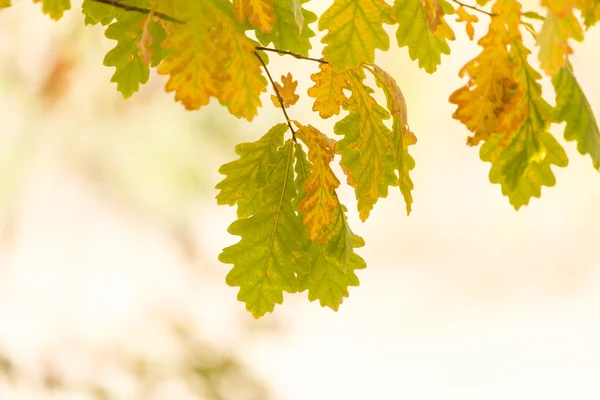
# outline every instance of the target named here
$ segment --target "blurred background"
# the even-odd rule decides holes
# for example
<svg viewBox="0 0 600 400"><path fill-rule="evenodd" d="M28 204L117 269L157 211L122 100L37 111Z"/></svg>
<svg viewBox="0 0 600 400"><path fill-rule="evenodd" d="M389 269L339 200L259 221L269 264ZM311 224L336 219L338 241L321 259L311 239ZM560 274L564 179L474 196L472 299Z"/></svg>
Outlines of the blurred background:
<svg viewBox="0 0 600 400"><path fill-rule="evenodd" d="M222 399L593 399L600 399L600 174L593 169L590 158L578 155L575 144L562 140L563 125L551 128L569 153L570 167L554 170L558 183L517 213L488 179L489 165L480 161L477 149L466 147L467 130L453 118L448 96L465 82L456 76L461 66L480 51L476 44L467 40L463 25L452 24L458 39L434 76L419 70L405 48L377 54L379 64L396 78L407 100L411 127L420 141L410 149L416 160L413 214L407 218L399 190L378 203L366 224L358 221L352 190L341 190L354 231L364 237L368 245L359 251L369 266L358 273L361 283L336 313L307 301L306 294L288 295L274 313L255 321L223 280L229 268L216 260L221 249L238 241L226 232L236 210L215 205L219 166L235 158L234 144L256 140L283 117L270 103L268 92L263 97L264 107L252 123L238 120L214 103L197 112L187 112L163 91L165 78L156 75L132 98L124 101L110 80L114 69L101 66L105 54L115 43L103 37L103 27L84 27L78 1L58 24L41 14L40 6L23 1L0 13L0 400L43 399L153 400ZM277 77L290 71L299 82L300 102L290 110L291 117L332 135L334 120L320 120L306 94L316 63L271 55L270 71ZM588 31L585 44L575 44L574 69L596 115L600 117L600 27ZM311 1L310 9L320 14L331 2ZM481 15L475 38L486 33L487 16ZM552 86L544 82L545 96L553 104ZM319 56L322 46L316 40L312 55ZM525 1L525 9L536 9L536 2Z"/></svg>

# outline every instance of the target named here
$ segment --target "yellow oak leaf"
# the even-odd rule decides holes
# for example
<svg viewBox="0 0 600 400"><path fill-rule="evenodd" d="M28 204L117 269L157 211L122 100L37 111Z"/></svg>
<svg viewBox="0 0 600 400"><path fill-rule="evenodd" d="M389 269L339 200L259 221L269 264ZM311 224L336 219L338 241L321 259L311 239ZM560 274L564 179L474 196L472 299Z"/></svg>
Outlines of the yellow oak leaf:
<svg viewBox="0 0 600 400"><path fill-rule="evenodd" d="M513 0L498 0L491 9L497 16L492 19L487 34L477 42L482 48L482 52L475 58L467 63L458 74L462 77L468 74L469 80L466 85L460 88L450 95L449 102L459 106L452 116L463 123L474 135L468 138L467 143L473 146L477 145L480 141L488 139L490 135L496 132L499 117L510 100L512 92L515 87L514 76L514 66L508 51L508 45L514 37L520 37L519 29L520 19L520 4Z"/></svg>
<svg viewBox="0 0 600 400"><path fill-rule="evenodd" d="M321 118L328 118L334 115L339 115L342 104L348 99L344 93L344 89L348 89L349 85L347 72L336 72L331 65L321 63L319 72L311 75L311 79L315 82L315 85L308 89L308 95L315 99L313 107L313 111L318 111Z"/></svg>
<svg viewBox="0 0 600 400"><path fill-rule="evenodd" d="M474 15L467 12L463 6L459 6L456 12L458 16L456 22L466 22L466 31L468 36L470 40L474 40L474 28L473 23L478 22L478 17Z"/></svg>
<svg viewBox="0 0 600 400"><path fill-rule="evenodd" d="M219 0L204 0L200 3L194 0L178 1L175 12L178 18L188 21L184 24L171 24L169 36L163 41L163 47L169 54L158 68L159 74L170 75L166 87L166 91L175 91L175 99L182 102L188 110L195 110L209 103L211 98L216 98L235 116L252 120L261 104L260 93L266 91L266 81L262 74L260 61L255 55L254 43L238 27L229 10L230 4Z"/></svg>
<svg viewBox="0 0 600 400"><path fill-rule="evenodd" d="M312 240L318 240L321 244L328 240L327 232L331 231L323 229L331 225L340 205L335 189L339 186L340 182L329 165L335 156L335 141L311 126L304 126L295 121L299 129L296 135L308 146L308 157L312 165L312 170L302 186L306 195L299 203L298 210L304 213L303 221Z"/></svg>
<svg viewBox="0 0 600 400"><path fill-rule="evenodd" d="M294 105L298 101L299 97L295 92L299 82L293 80L291 73L288 73L287 76L282 75L282 85L276 82L274 84L283 102L284 109ZM271 99L275 107L281 108L281 105L277 96L273 95L272 94Z"/></svg>
<svg viewBox="0 0 600 400"><path fill-rule="evenodd" d="M275 21L273 14L274 6L270 0L233 0L233 11L238 21L243 24L246 20L246 16L251 24L266 33L271 32Z"/></svg>

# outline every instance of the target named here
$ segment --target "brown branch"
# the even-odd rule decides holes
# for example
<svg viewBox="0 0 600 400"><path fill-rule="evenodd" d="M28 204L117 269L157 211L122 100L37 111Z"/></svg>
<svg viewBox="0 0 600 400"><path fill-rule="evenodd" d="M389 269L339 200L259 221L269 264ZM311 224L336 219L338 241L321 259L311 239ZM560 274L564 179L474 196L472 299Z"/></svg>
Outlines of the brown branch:
<svg viewBox="0 0 600 400"><path fill-rule="evenodd" d="M291 123L291 121L288 115L284 105L284 101L280 94L270 73L265 63L258 53L254 52L255 55L258 59L262 65L267 74L269 81L270 81L276 96L279 102L284 115L291 132L292 132L292 138L295 143L296 141L296 133Z"/></svg>
<svg viewBox="0 0 600 400"><path fill-rule="evenodd" d="M289 55L294 57L298 59L308 60L317 62L325 64L328 64L329 62L323 59L319 59L303 56L299 54L289 51L270 48L260 46L256 46L255 49L260 50L273 52L285 55Z"/></svg>
<svg viewBox="0 0 600 400"><path fill-rule="evenodd" d="M458 4L463 7L468 8L475 11L485 14L491 17L496 16L497 14L486 11L475 6L469 5L457 0L451 0L455 3Z"/></svg>
<svg viewBox="0 0 600 400"><path fill-rule="evenodd" d="M90 1L101 3L128 11L137 12L143 14L150 14L151 10L143 8L122 3L118 0L92 0ZM159 12L153 12L153 15L161 19L178 24L185 24L185 21L180 20L163 13Z"/></svg>

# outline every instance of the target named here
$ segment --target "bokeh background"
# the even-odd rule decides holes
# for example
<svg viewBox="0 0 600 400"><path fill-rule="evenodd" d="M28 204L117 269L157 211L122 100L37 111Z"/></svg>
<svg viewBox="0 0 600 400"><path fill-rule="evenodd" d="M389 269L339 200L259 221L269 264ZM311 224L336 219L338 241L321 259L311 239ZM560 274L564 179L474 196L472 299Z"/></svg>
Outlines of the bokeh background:
<svg viewBox="0 0 600 400"><path fill-rule="evenodd" d="M478 53L478 46L467 39L463 26L452 23L458 38L435 75L428 75L409 59L406 48L377 53L378 63L396 78L407 100L411 127L420 141L410 149L416 160L413 214L406 218L402 197L396 190L379 202L366 224L357 220L352 190L341 190L354 231L365 238L368 246L359 250L369 267L358 273L361 283L336 313L307 301L306 294L288 295L275 313L255 321L236 300L236 290L223 282L229 267L217 261L220 250L238 240L225 232L236 210L215 205L218 166L235 158L234 144L257 139L283 117L265 93L259 116L251 123L235 119L216 104L189 113L162 90L166 79L153 73L148 84L129 100L123 100L110 79L114 69L101 66L104 55L115 44L104 37L102 27L84 27L78 1L58 24L41 14L40 6L23 0L0 13L0 399L128 399L286 399L600 399L600 174L562 136L563 126L552 126L571 159L568 168L554 170L558 183L517 213L488 179L489 165L479 161L478 150L465 146L466 129L451 116L455 108L447 102L449 94L464 83L456 74L463 64ZM575 43L574 69L596 115L600 116L600 27L589 30L584 44ZM290 71L300 83L299 93L306 93L316 63L272 55L270 68L275 77ZM321 120L311 109L311 100L305 94L290 112L292 117L332 134L334 120ZM311 1L308 7L320 14L331 1ZM484 35L488 18L481 14L476 36ZM553 103L552 86L544 82L546 99ZM322 46L316 40L312 55L319 56ZM525 9L537 9L537 2L525 1Z"/></svg>

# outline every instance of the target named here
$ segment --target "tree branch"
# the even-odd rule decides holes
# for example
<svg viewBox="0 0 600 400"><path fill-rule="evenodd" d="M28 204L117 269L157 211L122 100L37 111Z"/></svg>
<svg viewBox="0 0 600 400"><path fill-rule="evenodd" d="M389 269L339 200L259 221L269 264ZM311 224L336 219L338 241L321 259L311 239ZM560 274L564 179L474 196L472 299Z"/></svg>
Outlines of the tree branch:
<svg viewBox="0 0 600 400"><path fill-rule="evenodd" d="M143 14L150 14L150 10L122 3L118 0L91 0L91 1L100 3L108 5L125 10L126 11L130 11L137 12ZM153 12L153 15L161 19L178 24L185 24L185 21L180 20L163 13L159 12Z"/></svg>
<svg viewBox="0 0 600 400"><path fill-rule="evenodd" d="M294 57L298 59L308 60L317 62L325 64L328 64L329 62L323 59L319 59L308 57L303 56L299 54L289 51L270 48L260 46L256 46L255 49L260 50L273 52L285 55L289 55Z"/></svg>
<svg viewBox="0 0 600 400"><path fill-rule="evenodd" d="M258 59L262 65L267 74L268 78L271 83L272 87L279 102L284 115L291 132L292 132L292 138L295 143L296 141L296 133L291 123L291 121L288 115L284 105L284 101L280 94L270 73L265 63L258 53L254 52L255 55Z"/></svg>
<svg viewBox="0 0 600 400"><path fill-rule="evenodd" d="M475 6L469 5L457 0L451 0L455 3L463 7L468 8L475 11L485 14L491 17L497 16L495 15L497 14L486 11Z"/></svg>

